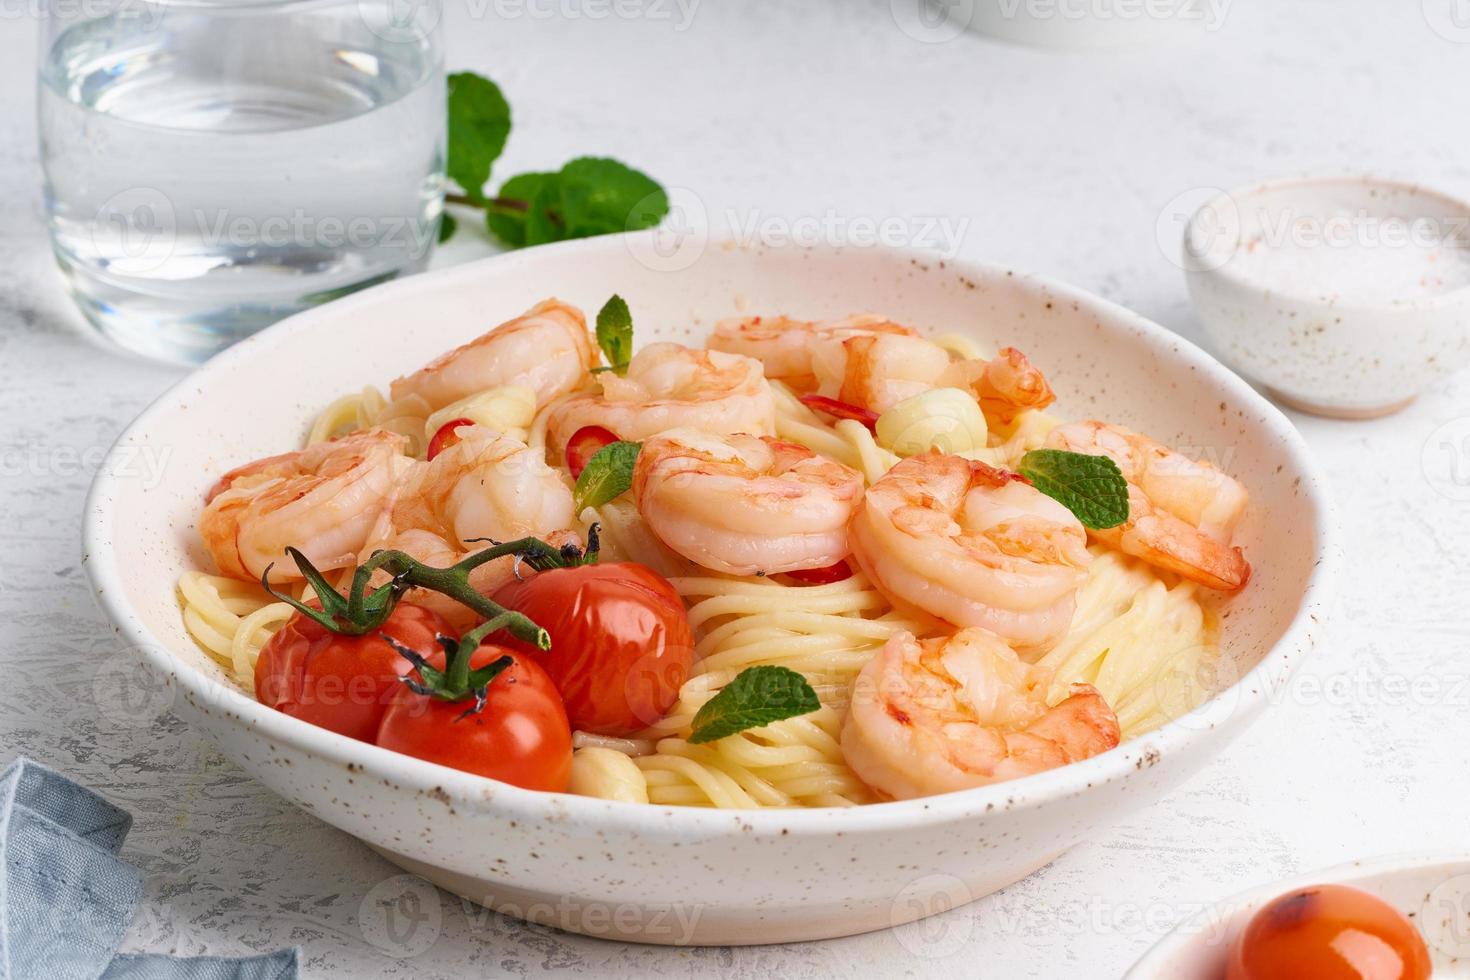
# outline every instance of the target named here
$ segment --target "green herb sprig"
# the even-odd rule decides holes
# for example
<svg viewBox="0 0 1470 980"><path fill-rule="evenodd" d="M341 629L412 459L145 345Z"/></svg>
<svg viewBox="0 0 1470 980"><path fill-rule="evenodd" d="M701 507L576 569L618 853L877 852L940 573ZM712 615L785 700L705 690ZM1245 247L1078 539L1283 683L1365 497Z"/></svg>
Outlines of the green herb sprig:
<svg viewBox="0 0 1470 980"><path fill-rule="evenodd" d="M632 354L633 322L631 312L626 302L621 296L614 294L600 310L596 318L596 340L609 364L607 368L598 368L593 371L609 370L621 375L626 373Z"/></svg>
<svg viewBox="0 0 1470 980"><path fill-rule="evenodd" d="M752 728L762 727L778 721L811 713L821 708L817 694L801 674L786 667L768 665L746 668L696 712L688 742L698 744L718 740Z"/></svg>
<svg viewBox="0 0 1470 980"><path fill-rule="evenodd" d="M1106 456L1090 455L1054 449L1038 449L1027 452L1020 462L1018 472L1038 490L1067 507L1087 529L1100 530L1116 527L1127 521L1129 514L1128 485L1116 463Z"/></svg>
<svg viewBox="0 0 1470 980"><path fill-rule="evenodd" d="M634 469L642 446L640 442L619 441L604 446L590 459L577 479L574 489L575 512L579 514L588 507L599 507L616 499L631 488Z"/></svg>
<svg viewBox="0 0 1470 980"><path fill-rule="evenodd" d="M448 76L448 152L446 172L463 192L445 196L449 203L484 209L487 230L508 247L514 248L656 227L669 212L669 199L663 187L650 176L611 158L586 156L573 159L557 171L527 172L507 179L492 197L484 192L494 164L503 151L513 124L510 107L499 87L489 79L468 71ZM454 235L458 223L447 212L440 227L440 242Z"/></svg>

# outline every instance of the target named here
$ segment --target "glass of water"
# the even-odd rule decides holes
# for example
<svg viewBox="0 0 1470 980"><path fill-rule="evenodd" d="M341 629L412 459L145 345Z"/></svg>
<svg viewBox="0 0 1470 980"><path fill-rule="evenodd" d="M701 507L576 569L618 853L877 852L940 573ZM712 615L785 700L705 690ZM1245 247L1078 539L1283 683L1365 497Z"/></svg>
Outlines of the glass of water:
<svg viewBox="0 0 1470 980"><path fill-rule="evenodd" d="M443 204L446 111L440 0L49 0L41 35L39 125L47 211L54 250L69 287L85 315L101 331L136 352L193 363L291 313L424 266L435 241Z"/></svg>

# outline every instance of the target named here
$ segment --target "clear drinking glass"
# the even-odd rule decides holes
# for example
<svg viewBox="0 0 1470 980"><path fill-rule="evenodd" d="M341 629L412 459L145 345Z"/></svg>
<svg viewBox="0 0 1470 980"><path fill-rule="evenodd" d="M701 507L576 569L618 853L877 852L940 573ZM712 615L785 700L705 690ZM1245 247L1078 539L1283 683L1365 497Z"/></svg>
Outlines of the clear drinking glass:
<svg viewBox="0 0 1470 980"><path fill-rule="evenodd" d="M435 240L443 202L446 109L440 0L49 0L41 32L39 123L47 211L55 254L81 310L101 331L133 350L173 360L197 361L295 311L424 266Z"/></svg>

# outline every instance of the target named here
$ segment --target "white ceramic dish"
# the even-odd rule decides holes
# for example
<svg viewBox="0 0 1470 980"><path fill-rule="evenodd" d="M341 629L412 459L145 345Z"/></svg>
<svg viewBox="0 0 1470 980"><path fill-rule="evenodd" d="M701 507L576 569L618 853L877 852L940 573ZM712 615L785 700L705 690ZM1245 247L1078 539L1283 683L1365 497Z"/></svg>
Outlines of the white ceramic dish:
<svg viewBox="0 0 1470 980"><path fill-rule="evenodd" d="M1213 346L1227 363L1269 387L1285 403L1320 415L1363 419L1397 411L1439 378L1470 364L1470 204L1414 185L1360 177L1284 179L1237 190L1204 204L1186 229L1186 265L1192 302Z"/></svg>
<svg viewBox="0 0 1470 980"><path fill-rule="evenodd" d="M122 436L93 487L85 520L85 561L102 606L152 669L177 691L174 710L215 739L222 751L273 790L451 891L506 912L590 934L661 943L765 943L844 935L894 925L983 896L1026 875L1126 813L1154 801L1240 732L1281 688L1318 634L1338 550L1323 483L1297 432L1273 406L1198 349L1133 313L1066 286L992 267L935 261L914 253L870 249L766 250L714 245L683 272L654 271L644 241L608 238L522 252L389 284L292 318L217 357L156 402ZM1247 483L1254 501L1240 538L1257 571L1232 609L1215 699L1169 726L1087 762L1020 781L942 797L843 810L723 812L628 804L524 791L378 749L296 721L241 695L194 645L181 627L174 586L180 570L206 560L192 530L205 488L229 465L296 446L313 414L339 393L386 380L553 294L593 310L615 291L631 300L641 343L660 338L698 342L712 320L746 309L818 317L875 309L924 329L966 330L989 342L1015 343L1046 368L1067 411L1081 417L1098 413L1215 459ZM127 478L141 450L170 453L157 486Z"/></svg>
<svg viewBox="0 0 1470 980"><path fill-rule="evenodd" d="M1374 894L1405 914L1418 928L1430 951L1436 980L1470 977L1470 930L1466 926L1470 903L1470 859L1463 855L1412 855L1355 862L1253 889L1206 908L1171 932L1132 967L1123 980L1222 980L1230 947L1256 911L1277 897L1298 888L1331 883L1349 885Z"/></svg>

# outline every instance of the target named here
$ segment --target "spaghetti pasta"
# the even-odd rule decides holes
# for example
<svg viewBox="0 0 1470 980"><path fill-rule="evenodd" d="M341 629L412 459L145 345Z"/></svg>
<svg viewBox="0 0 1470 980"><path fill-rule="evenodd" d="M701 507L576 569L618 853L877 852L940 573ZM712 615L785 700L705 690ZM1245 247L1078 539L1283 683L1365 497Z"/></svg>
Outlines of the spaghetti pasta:
<svg viewBox="0 0 1470 980"><path fill-rule="evenodd" d="M682 687L678 701L665 719L640 736L658 739L655 752L634 759L647 779L650 802L723 807L844 806L871 801L872 794L846 765L838 742L843 714L856 674L890 637L906 631L927 635L932 626L893 613L886 600L859 575L823 586L789 586L773 582L704 577L674 579L675 587L691 602L690 624L703 635L696 648L696 674ZM704 745L690 744L685 736L698 709L744 668L767 664L785 666L806 676L823 703L819 712L753 729Z"/></svg>
<svg viewBox="0 0 1470 980"><path fill-rule="evenodd" d="M416 396L389 402L375 386L366 386L359 392L342 397L333 402L315 419L306 439L305 447L327 442L349 432L378 428L398 433L408 438L408 453L420 457L427 446L429 433L425 433L426 421L431 413L427 402Z"/></svg>
<svg viewBox="0 0 1470 980"><path fill-rule="evenodd" d="M828 425L813 411L800 401L796 393L782 382L774 381L770 383L776 405L776 432L779 437L805 446L813 451L858 469L859 459L852 445Z"/></svg>
<svg viewBox="0 0 1470 980"><path fill-rule="evenodd" d="M294 612L291 606L272 597L258 585L232 578L189 570L181 576L178 585L186 629L200 647L223 668L234 682L247 692L254 693L254 664L269 638Z"/></svg>
<svg viewBox="0 0 1470 980"><path fill-rule="evenodd" d="M1213 619L1199 600L1197 587L1190 582L1169 583L1140 561L1094 545L1088 580L1080 591L1071 629L1065 638L1037 662L1054 670L1059 684L1082 682L1094 684L1117 713L1125 738L1136 737L1197 706L1207 694L1202 682L1216 655Z"/></svg>

